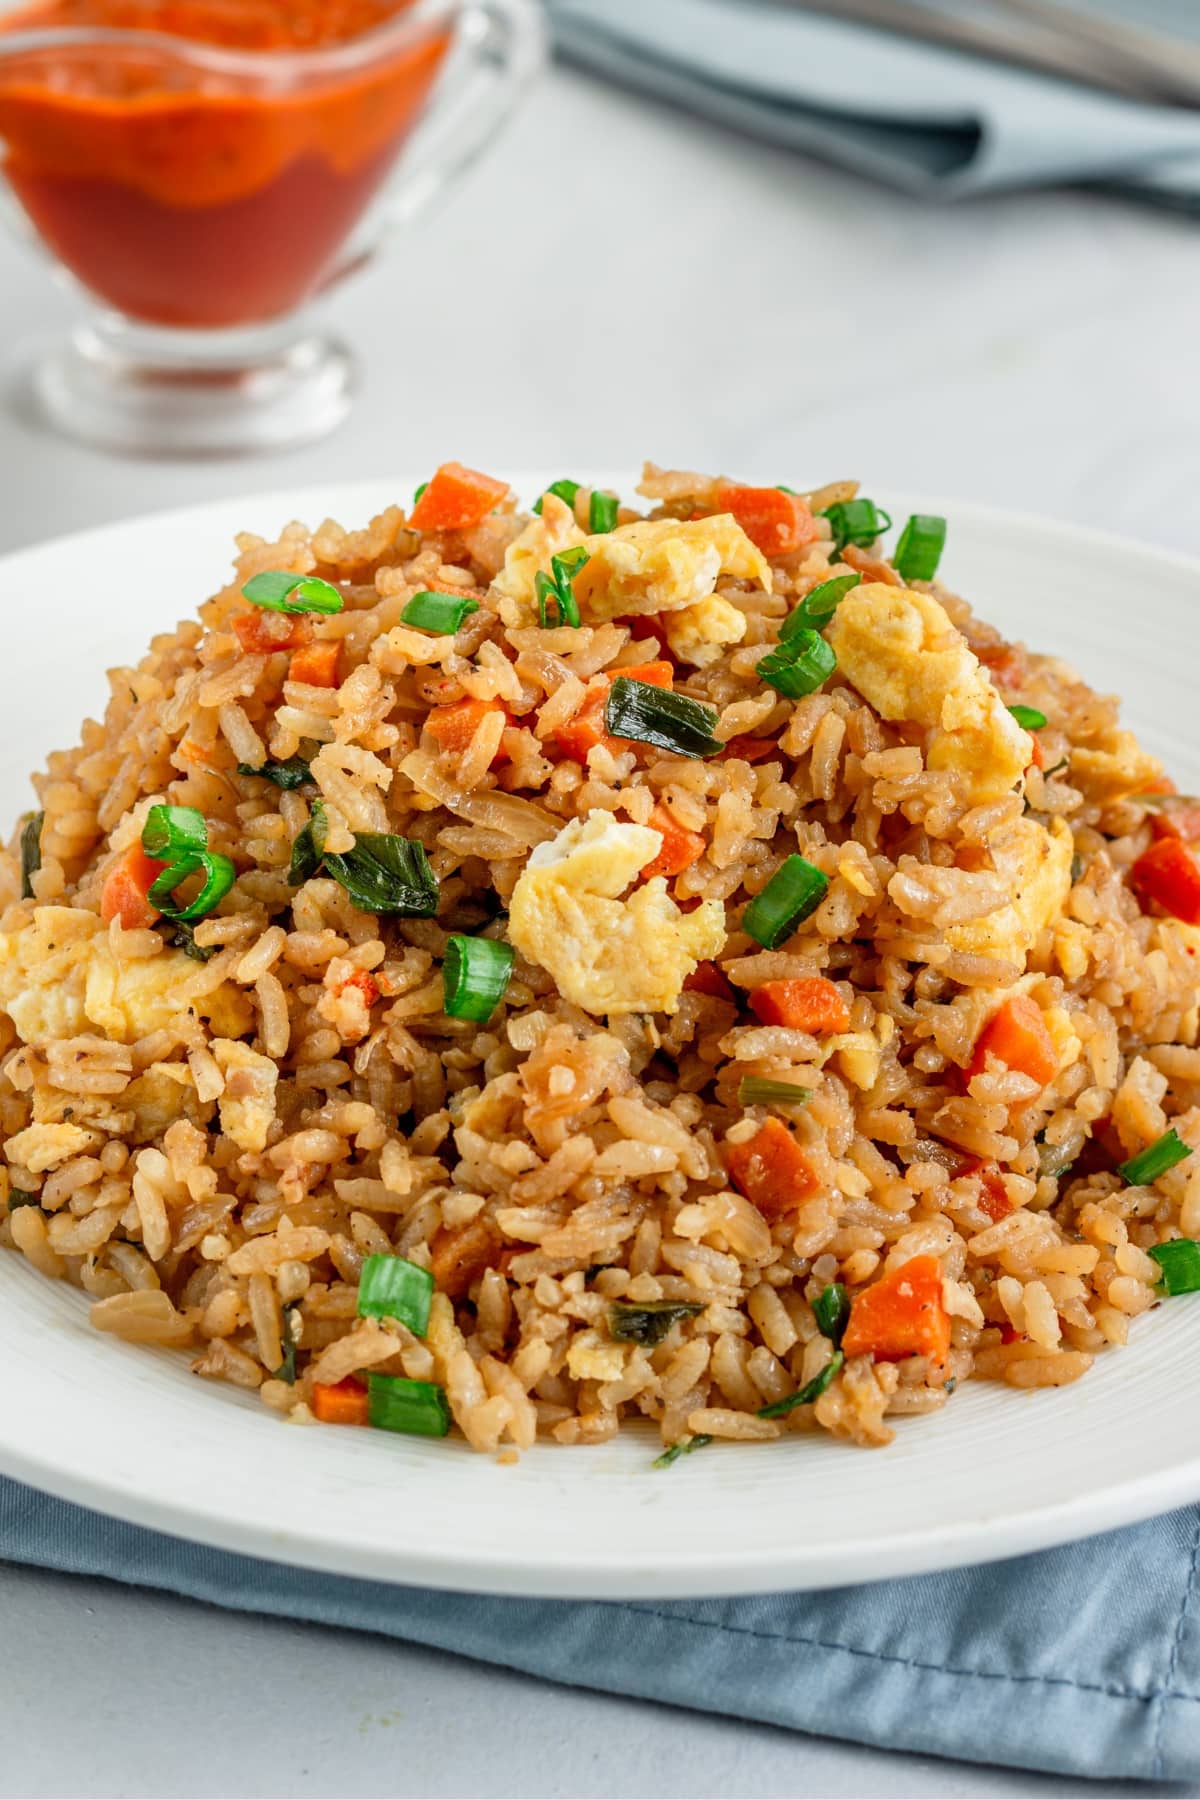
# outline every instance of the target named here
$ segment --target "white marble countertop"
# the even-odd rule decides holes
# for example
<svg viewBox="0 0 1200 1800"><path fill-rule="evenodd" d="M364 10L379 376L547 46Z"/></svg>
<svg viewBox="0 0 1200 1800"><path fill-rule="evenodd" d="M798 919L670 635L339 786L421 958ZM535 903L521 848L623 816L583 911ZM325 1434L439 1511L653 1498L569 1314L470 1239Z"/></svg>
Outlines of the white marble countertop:
<svg viewBox="0 0 1200 1800"><path fill-rule="evenodd" d="M628 467L641 457L802 484L854 472L872 488L899 487L1056 515L1200 551L1200 341L1195 317L1196 227L1099 197L1055 192L936 212L555 70L492 156L438 212L330 309L364 360L364 391L349 424L322 446L256 463L154 464L103 458L41 434L23 410L19 360L31 338L64 325L73 307L26 254L0 245L0 550L111 518L232 492L422 468L454 455L486 469ZM1090 1785L865 1751L823 1740L559 1688L385 1641L223 1613L160 1595L0 1566L1 1795L1023 1795L1096 1793Z"/></svg>

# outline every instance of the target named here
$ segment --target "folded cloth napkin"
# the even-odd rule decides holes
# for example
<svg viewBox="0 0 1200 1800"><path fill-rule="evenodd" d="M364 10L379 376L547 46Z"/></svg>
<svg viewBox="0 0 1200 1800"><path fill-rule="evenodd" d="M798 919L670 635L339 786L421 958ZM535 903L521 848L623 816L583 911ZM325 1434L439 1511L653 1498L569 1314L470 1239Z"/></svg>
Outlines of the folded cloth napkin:
<svg viewBox="0 0 1200 1800"><path fill-rule="evenodd" d="M1176 208L1200 211L1200 111L1143 103L1002 62L794 8L778 0L548 0L555 42L563 55L630 85L767 140L804 150L924 197L955 198L990 190L1067 182L1102 183ZM1145 0L1108 0L1109 15L1142 22ZM1200 8L1171 13L1171 24L1194 41L1200 28Z"/></svg>
<svg viewBox="0 0 1200 1800"><path fill-rule="evenodd" d="M1200 1506L1134 1528L1003 1564L850 1589L718 1600L582 1603L448 1594L320 1574L210 1549L103 1517L11 1481L0 1480L0 1559L160 1588L220 1606L375 1632L488 1661L549 1679L890 1748L1095 1777L1200 1779L1200 1674L1200 1606L1193 1600L1200 1535Z"/></svg>

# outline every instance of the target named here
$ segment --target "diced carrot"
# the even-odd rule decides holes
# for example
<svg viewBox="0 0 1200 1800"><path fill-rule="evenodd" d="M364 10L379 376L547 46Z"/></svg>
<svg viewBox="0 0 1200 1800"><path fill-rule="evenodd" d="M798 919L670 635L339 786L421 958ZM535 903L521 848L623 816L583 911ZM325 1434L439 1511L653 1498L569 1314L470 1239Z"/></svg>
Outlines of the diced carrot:
<svg viewBox="0 0 1200 1800"><path fill-rule="evenodd" d="M800 1206L804 1200L819 1191L820 1185L794 1136L780 1120L769 1117L749 1141L725 1145L729 1173L736 1187L769 1221L781 1217Z"/></svg>
<svg viewBox="0 0 1200 1800"><path fill-rule="evenodd" d="M508 716L505 708L499 702L468 698L453 704L434 708L426 717L425 726L434 738L442 751L461 755L467 750L480 723L489 713L499 711ZM506 751L500 746L493 757L495 763L509 760Z"/></svg>
<svg viewBox="0 0 1200 1800"><path fill-rule="evenodd" d="M246 613L239 613L232 618L231 625L245 654L268 654L278 651L290 651L309 643L312 636L312 621L305 616L290 615L259 608Z"/></svg>
<svg viewBox="0 0 1200 1800"><path fill-rule="evenodd" d="M1177 784L1170 775L1165 773L1145 783L1141 788L1140 792L1163 795L1175 795L1178 791Z"/></svg>
<svg viewBox="0 0 1200 1800"><path fill-rule="evenodd" d="M149 857L138 842L134 842L109 869L103 884L100 905L100 917L107 922L117 917L125 929L131 930L151 925L161 915L148 899L149 888L168 865L163 861Z"/></svg>
<svg viewBox="0 0 1200 1800"><path fill-rule="evenodd" d="M908 1261L855 1296L841 1346L847 1357L867 1354L884 1361L922 1354L936 1367L944 1365L950 1346L950 1319L943 1302L943 1271L938 1258L924 1254Z"/></svg>
<svg viewBox="0 0 1200 1800"><path fill-rule="evenodd" d="M368 1392L364 1384L351 1374L335 1384L313 1383L310 1409L319 1421L332 1424L366 1426L369 1422Z"/></svg>
<svg viewBox="0 0 1200 1800"><path fill-rule="evenodd" d="M726 743L719 759L736 758L754 764L764 760L773 754L779 754L779 747L775 740L744 735L732 738Z"/></svg>
<svg viewBox="0 0 1200 1800"><path fill-rule="evenodd" d="M1182 801L1179 805L1150 814L1151 829L1156 838L1177 838L1188 844L1200 843L1200 804L1189 804Z"/></svg>
<svg viewBox="0 0 1200 1800"><path fill-rule="evenodd" d="M648 824L662 835L662 845L655 857L642 868L641 873L646 880L658 876L672 878L688 868L704 854L706 841L703 835L682 826L677 822L665 804L659 802L652 808Z"/></svg>
<svg viewBox="0 0 1200 1800"><path fill-rule="evenodd" d="M351 987L359 992L368 1008L380 998L381 990L373 975L365 969L358 969L341 984L341 992Z"/></svg>
<svg viewBox="0 0 1200 1800"><path fill-rule="evenodd" d="M602 743L614 752L627 745L625 740L618 740L607 735L604 729L604 713L608 688L617 675L668 690L673 687L674 665L665 661L655 661L650 663L621 668L608 672L604 678L605 686L593 688L580 711L556 730L554 735L561 750L573 759L585 764L588 751Z"/></svg>
<svg viewBox="0 0 1200 1800"><path fill-rule="evenodd" d="M1045 752L1037 735L1036 731L1030 733L1032 748L1032 753L1027 768L1032 767L1040 771L1046 768Z"/></svg>
<svg viewBox="0 0 1200 1800"><path fill-rule="evenodd" d="M1059 1067L1057 1051L1040 1009L1030 997L1024 994L1016 994L1003 1002L978 1035L967 1072L968 1081L984 1070L988 1055L993 1056L1007 1068L1027 1076L1043 1088L1055 1078Z"/></svg>
<svg viewBox="0 0 1200 1800"><path fill-rule="evenodd" d="M1179 837L1162 837L1142 854L1133 865L1132 882L1142 895L1185 923L1200 924L1200 865Z"/></svg>
<svg viewBox="0 0 1200 1800"><path fill-rule="evenodd" d="M698 993L735 1004L735 994L731 984L719 965L711 961L702 961L683 981L683 991Z"/></svg>
<svg viewBox="0 0 1200 1800"><path fill-rule="evenodd" d="M338 668L341 646L337 639L314 642L299 649L292 654L289 667L289 680L319 687L335 687L338 682Z"/></svg>
<svg viewBox="0 0 1200 1800"><path fill-rule="evenodd" d="M834 982L822 977L808 977L768 981L751 992L750 1007L764 1024L781 1026L810 1033L843 1032L848 1029L850 1021L849 1008Z"/></svg>
<svg viewBox="0 0 1200 1800"><path fill-rule="evenodd" d="M501 1242L494 1229L485 1221L476 1219L458 1228L440 1227L430 1244L431 1268L437 1288L454 1300L464 1297L474 1282L490 1267L495 1265L501 1253Z"/></svg>
<svg viewBox="0 0 1200 1800"><path fill-rule="evenodd" d="M789 554L817 538L818 530L811 511L800 497L775 487L761 488L720 482L715 495L716 511L730 513L763 554L769 557L781 557Z"/></svg>
<svg viewBox="0 0 1200 1800"><path fill-rule="evenodd" d="M507 495L508 487L506 483L454 462L449 462L439 467L409 515L408 525L421 532L459 530L476 525Z"/></svg>

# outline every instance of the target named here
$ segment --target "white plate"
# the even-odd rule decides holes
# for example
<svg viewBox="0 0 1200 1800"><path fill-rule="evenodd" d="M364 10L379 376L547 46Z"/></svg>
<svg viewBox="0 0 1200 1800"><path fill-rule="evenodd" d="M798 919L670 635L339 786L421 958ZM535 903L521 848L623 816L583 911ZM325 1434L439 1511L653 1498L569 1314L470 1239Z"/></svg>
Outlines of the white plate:
<svg viewBox="0 0 1200 1800"><path fill-rule="evenodd" d="M1200 1408L1195 1405L1200 1299L1165 1306L1135 1328L1131 1348L1102 1358L1081 1385L1032 1395L972 1382L937 1417L901 1422L892 1447L868 1453L807 1436L759 1446L715 1446L665 1472L653 1471L654 1438L639 1430L597 1449L538 1448L508 1468L452 1440L433 1443L362 1431L288 1428L239 1392L192 1378L182 1357L128 1347L89 1330L83 1296L41 1278L15 1255L0 1256L0 1471L146 1526L238 1551L353 1575L455 1588L553 1596L685 1596L839 1584L999 1558L1106 1529L1200 1497ZM406 481L336 487L233 501L106 527L0 560L0 612L10 623L0 677L0 814L6 822L30 803L26 772L103 705L103 668L137 656L153 631L170 627L223 579L234 529L274 530L290 517L360 519L412 486ZM1129 721L1191 791L1200 787L1192 643L1200 564L1073 529L925 499L951 519L944 573L1007 633L1068 657L1098 686L1125 694ZM904 497L878 494L902 518Z"/></svg>

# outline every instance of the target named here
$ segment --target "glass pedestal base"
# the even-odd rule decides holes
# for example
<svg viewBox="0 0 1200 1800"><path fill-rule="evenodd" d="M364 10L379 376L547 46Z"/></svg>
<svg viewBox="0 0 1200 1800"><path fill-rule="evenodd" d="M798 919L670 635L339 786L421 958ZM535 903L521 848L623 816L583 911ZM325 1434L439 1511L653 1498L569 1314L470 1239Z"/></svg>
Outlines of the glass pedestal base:
<svg viewBox="0 0 1200 1800"><path fill-rule="evenodd" d="M101 318L79 325L68 338L45 349L31 371L33 396L44 419L58 431L100 449L148 456L232 456L281 451L316 439L337 428L349 409L356 377L352 354L338 339L321 333L297 331L295 324L242 331L186 332L137 326L118 319Z"/></svg>

